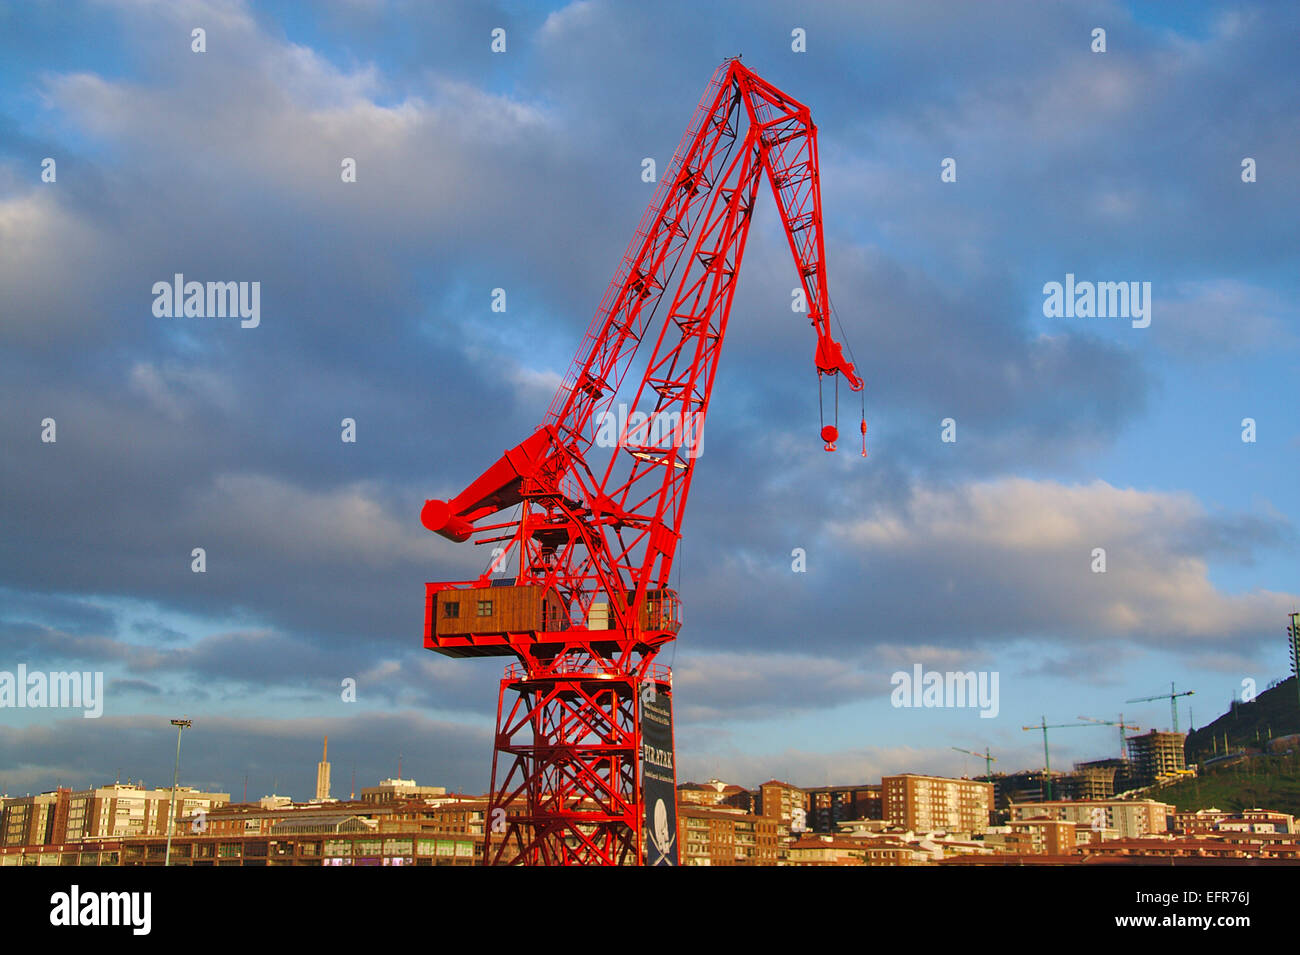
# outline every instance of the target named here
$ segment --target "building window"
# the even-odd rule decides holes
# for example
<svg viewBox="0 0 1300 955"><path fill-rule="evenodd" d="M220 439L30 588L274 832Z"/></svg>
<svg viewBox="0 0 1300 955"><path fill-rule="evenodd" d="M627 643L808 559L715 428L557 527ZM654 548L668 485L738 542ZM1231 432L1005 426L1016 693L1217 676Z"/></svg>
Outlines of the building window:
<svg viewBox="0 0 1300 955"><path fill-rule="evenodd" d="M450 619L454 619L459 617L459 601L443 602L444 612L444 617Z"/></svg>
<svg viewBox="0 0 1300 955"><path fill-rule="evenodd" d="M491 616L493 612L493 602L490 600L481 600L477 602L477 616Z"/></svg>

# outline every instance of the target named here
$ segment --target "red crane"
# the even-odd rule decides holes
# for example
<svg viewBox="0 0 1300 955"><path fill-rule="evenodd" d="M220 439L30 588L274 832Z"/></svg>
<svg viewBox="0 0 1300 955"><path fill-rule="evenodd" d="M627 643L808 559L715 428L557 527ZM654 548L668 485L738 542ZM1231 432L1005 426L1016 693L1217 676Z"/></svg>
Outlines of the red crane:
<svg viewBox="0 0 1300 955"><path fill-rule="evenodd" d="M760 178L770 183L792 252L816 338L814 362L819 378L843 375L853 392L864 386L834 338L825 271L816 129L806 108L743 66L736 57L718 67L597 311L541 426L451 500L427 500L420 516L425 527L449 539L497 545L489 568L477 580L426 584L425 647L450 656L515 656L501 681L484 855L486 864L673 864L676 860L670 671L653 658L681 629L681 602L668 583ZM647 339L652 348L631 404L612 408L638 349ZM832 451L839 432L822 419L822 439ZM518 569L515 577L493 578L512 562ZM489 521L490 516L517 507L508 520Z"/></svg>

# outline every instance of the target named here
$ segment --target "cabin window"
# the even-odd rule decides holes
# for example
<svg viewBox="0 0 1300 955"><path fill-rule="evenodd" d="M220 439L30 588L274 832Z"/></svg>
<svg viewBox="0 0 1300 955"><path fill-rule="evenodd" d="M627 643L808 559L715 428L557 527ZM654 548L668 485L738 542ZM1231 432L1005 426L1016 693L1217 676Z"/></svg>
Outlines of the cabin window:
<svg viewBox="0 0 1300 955"><path fill-rule="evenodd" d="M444 618L459 618L459 601L449 601L443 603L444 611Z"/></svg>
<svg viewBox="0 0 1300 955"><path fill-rule="evenodd" d="M481 600L477 602L477 616L491 616L493 612L493 601L489 600Z"/></svg>

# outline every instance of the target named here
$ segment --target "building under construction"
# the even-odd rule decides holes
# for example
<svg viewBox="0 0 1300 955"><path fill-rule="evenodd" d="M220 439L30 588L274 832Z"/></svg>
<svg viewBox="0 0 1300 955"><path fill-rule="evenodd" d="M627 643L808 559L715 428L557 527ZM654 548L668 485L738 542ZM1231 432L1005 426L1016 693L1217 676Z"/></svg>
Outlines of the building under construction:
<svg viewBox="0 0 1300 955"><path fill-rule="evenodd" d="M1046 773L1042 770L1026 770L1013 773L999 774L992 778L995 787L996 809L1005 810L1013 803L1040 802L1045 798L1045 777L1050 774L1055 784L1063 775L1057 772Z"/></svg>
<svg viewBox="0 0 1300 955"><path fill-rule="evenodd" d="M1134 787L1132 765L1128 759L1108 758L1076 763L1073 772L1061 778L1059 785L1060 795L1064 798L1079 800L1105 800Z"/></svg>
<svg viewBox="0 0 1300 955"><path fill-rule="evenodd" d="M1183 733L1152 730L1144 735L1129 737L1127 741L1134 785L1139 786L1151 785L1163 779L1177 776L1186 772L1186 764L1184 751L1185 737Z"/></svg>

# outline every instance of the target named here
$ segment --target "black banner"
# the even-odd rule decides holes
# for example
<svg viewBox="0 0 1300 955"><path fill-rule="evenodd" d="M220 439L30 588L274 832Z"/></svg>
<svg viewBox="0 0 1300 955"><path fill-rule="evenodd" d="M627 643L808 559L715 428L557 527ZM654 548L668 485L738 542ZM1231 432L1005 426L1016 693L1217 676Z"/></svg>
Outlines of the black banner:
<svg viewBox="0 0 1300 955"><path fill-rule="evenodd" d="M232 910L252 897L274 896L281 908L331 912L354 907L359 896L379 893L396 910L427 910L431 885L457 893L457 915L485 922L500 921L500 898L531 878L540 892L562 885L590 894L609 891L611 875L600 869L568 868L559 873L534 876L484 867L163 867L159 865L118 867L25 866L0 868L8 936L37 937L48 932L52 951L68 951L68 942L100 946L115 939L193 947L195 904L216 911ZM1238 859L1232 864L1194 858L1163 861L1164 865L1098 864L951 865L870 867L838 875L829 867L790 867L784 877L791 884L824 891L851 877L899 922L920 923L932 916L936 891L960 896L964 905L996 911L1010 897L1080 900L1070 908L1071 925L1102 940L1113 932L1147 939L1163 937L1144 929L1182 928L1185 932L1207 933L1224 950L1251 930L1285 931L1294 923L1294 865ZM296 936L309 943L355 943L356 950L374 946L374 926L366 919L309 919L294 927ZM1060 933L1061 905L1025 905L1015 914L1017 929ZM771 919L737 917L727 929L737 942L771 943ZM725 874L729 884L744 885L752 877L755 892L772 884L770 876L738 867ZM716 891L715 873L699 870L700 892ZM106 892L133 896L107 906ZM623 869L627 887L636 890L635 874ZM481 885L481 891L464 893L465 884ZM102 895L96 906L86 900L93 893ZM71 919L73 893L77 918Z"/></svg>
<svg viewBox="0 0 1300 955"><path fill-rule="evenodd" d="M679 865L671 696L652 680L642 684L640 717L642 741L641 766L642 797L644 806L643 838L646 865Z"/></svg>

